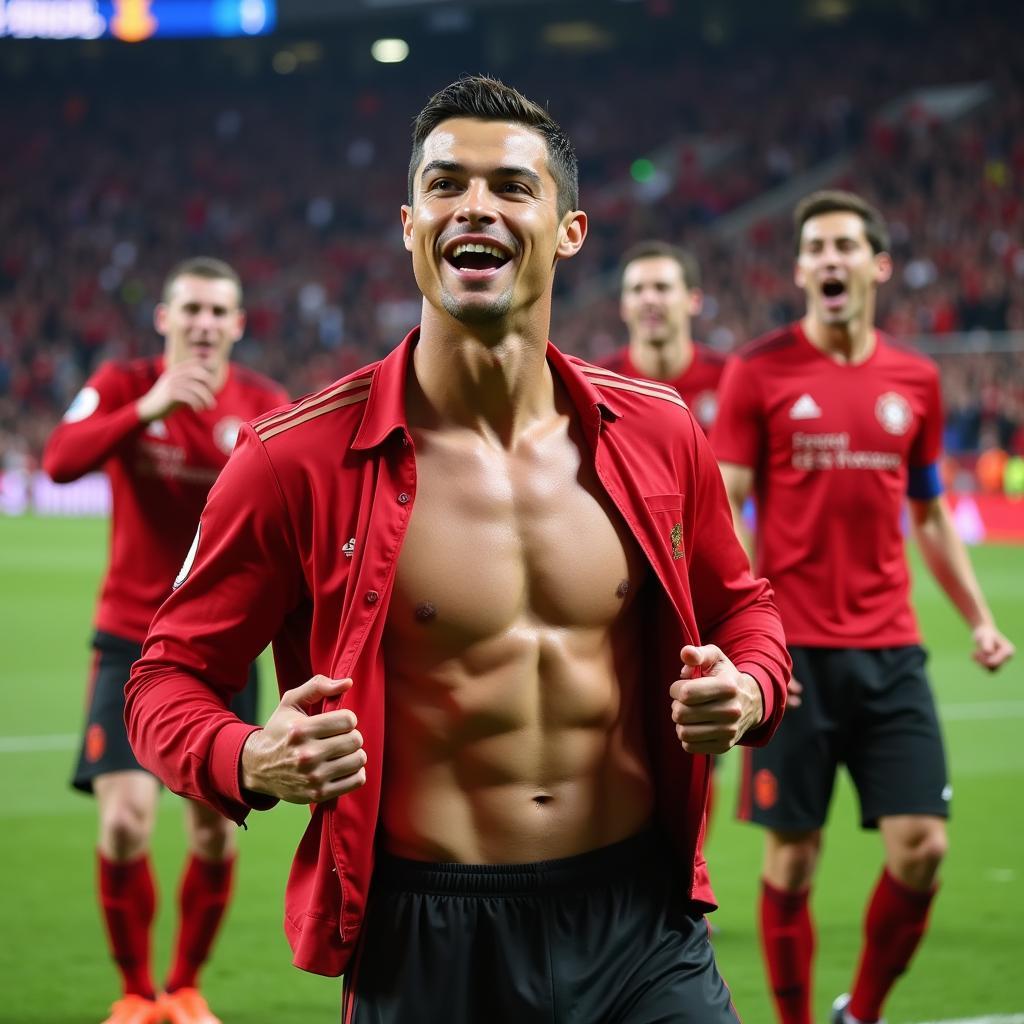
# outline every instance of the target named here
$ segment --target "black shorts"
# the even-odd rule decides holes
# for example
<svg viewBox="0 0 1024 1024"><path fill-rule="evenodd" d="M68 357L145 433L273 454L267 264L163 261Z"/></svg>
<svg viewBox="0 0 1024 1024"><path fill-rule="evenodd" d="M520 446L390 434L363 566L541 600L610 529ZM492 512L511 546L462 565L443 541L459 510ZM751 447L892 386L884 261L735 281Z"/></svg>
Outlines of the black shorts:
<svg viewBox="0 0 1024 1024"><path fill-rule="evenodd" d="M718 972L704 917L681 892L666 845L651 831L619 843L567 859L516 865L433 864L378 855L363 934L346 979L342 1013L344 1024L688 1024L738 1024L728 990Z"/></svg>
<svg viewBox="0 0 1024 1024"><path fill-rule="evenodd" d="M98 630L91 641L94 650L89 692L86 725L78 762L72 780L73 787L90 794L93 790L93 781L97 776L125 770L142 770L129 744L124 718L125 703L124 690L133 664L141 655L141 645ZM231 702L231 709L245 721L256 724L258 713L258 673L255 663L251 666L247 685Z"/></svg>
<svg viewBox="0 0 1024 1024"><path fill-rule="evenodd" d="M925 671L926 654L919 645L878 649L791 647L793 675L803 686L801 706L787 708L775 736L764 748L745 748L740 796L739 817L778 831L818 830L826 821L838 764L846 764L859 797L862 828L876 828L879 818L895 815L927 815L948 818L950 793L943 742L933 697Z"/></svg>

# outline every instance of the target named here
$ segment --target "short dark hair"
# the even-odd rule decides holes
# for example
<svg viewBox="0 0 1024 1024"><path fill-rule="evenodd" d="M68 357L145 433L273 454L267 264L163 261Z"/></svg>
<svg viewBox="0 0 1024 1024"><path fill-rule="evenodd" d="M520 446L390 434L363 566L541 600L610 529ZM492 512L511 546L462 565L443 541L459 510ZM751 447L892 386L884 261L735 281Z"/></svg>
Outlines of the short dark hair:
<svg viewBox="0 0 1024 1024"><path fill-rule="evenodd" d="M181 277L190 276L214 280L229 280L236 286L240 308L243 301L243 293L241 280L237 272L227 263L217 258L205 256L196 256L184 260L175 265L165 278L162 290L162 302L168 302L174 283Z"/></svg>
<svg viewBox="0 0 1024 1024"><path fill-rule="evenodd" d="M808 195L798 203L794 211L794 222L796 237L796 250L799 255L802 228L809 219L824 214L834 212L848 212L858 215L863 221L865 233L874 253L890 252L891 238L885 219L876 207L856 194L842 190L821 190Z"/></svg>
<svg viewBox="0 0 1024 1024"><path fill-rule="evenodd" d="M654 258L667 258L676 262L681 268L685 287L689 290L701 288L700 266L694 254L688 250L664 241L651 239L634 244L625 252L620 261L620 280L630 264L638 260Z"/></svg>
<svg viewBox="0 0 1024 1024"><path fill-rule="evenodd" d="M548 165L557 187L559 217L578 208L579 197L577 157L568 136L546 110L499 80L485 75L463 76L436 93L416 117L413 126L412 148L408 176L409 204L413 205L415 172L422 159L425 140L440 123L451 118L473 118L488 121L509 121L534 130L544 138L548 155Z"/></svg>

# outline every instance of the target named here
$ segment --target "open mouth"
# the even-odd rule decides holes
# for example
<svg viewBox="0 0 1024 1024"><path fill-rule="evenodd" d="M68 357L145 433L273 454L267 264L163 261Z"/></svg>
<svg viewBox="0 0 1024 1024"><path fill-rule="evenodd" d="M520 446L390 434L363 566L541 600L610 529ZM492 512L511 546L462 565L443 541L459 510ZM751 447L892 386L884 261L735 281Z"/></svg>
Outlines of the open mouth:
<svg viewBox="0 0 1024 1024"><path fill-rule="evenodd" d="M821 290L827 307L834 308L842 305L846 297L846 286L844 282L837 279L829 279L822 283Z"/></svg>
<svg viewBox="0 0 1024 1024"><path fill-rule="evenodd" d="M472 242L461 242L451 246L444 258L458 271L469 274L482 275L495 272L507 264L511 258L510 253L502 246L490 243Z"/></svg>

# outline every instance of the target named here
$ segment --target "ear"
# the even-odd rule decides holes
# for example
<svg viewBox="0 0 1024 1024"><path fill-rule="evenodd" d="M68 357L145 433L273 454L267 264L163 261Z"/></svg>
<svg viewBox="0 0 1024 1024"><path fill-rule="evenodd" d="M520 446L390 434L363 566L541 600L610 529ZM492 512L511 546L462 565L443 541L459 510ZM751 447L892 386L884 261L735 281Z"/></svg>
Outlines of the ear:
<svg viewBox="0 0 1024 1024"><path fill-rule="evenodd" d="M155 306L153 320L155 329L159 335L166 336L168 329L169 310L167 305L161 302Z"/></svg>
<svg viewBox="0 0 1024 1024"><path fill-rule="evenodd" d="M688 293L688 312L690 317L695 317L699 315L703 307L704 297L703 291L699 288L691 288Z"/></svg>
<svg viewBox="0 0 1024 1024"><path fill-rule="evenodd" d="M799 257L794 264L794 271L793 278L796 286L802 290L806 287L806 275L803 271Z"/></svg>
<svg viewBox="0 0 1024 1024"><path fill-rule="evenodd" d="M874 255L875 269L875 284L881 284L890 280L892 276L894 268L892 257L889 253L884 251Z"/></svg>
<svg viewBox="0 0 1024 1024"><path fill-rule="evenodd" d="M401 217L403 233L403 240L405 248L408 252L413 252L413 211L411 206L403 204L401 208Z"/></svg>
<svg viewBox="0 0 1024 1024"><path fill-rule="evenodd" d="M232 340L232 346L241 339L244 333L246 322L246 313L244 309L239 309L236 314L235 318L235 322Z"/></svg>
<svg viewBox="0 0 1024 1024"><path fill-rule="evenodd" d="M582 211L568 211L563 218L559 230L559 239L556 251L556 259L566 259L572 257L580 250L586 237L588 226L587 214Z"/></svg>

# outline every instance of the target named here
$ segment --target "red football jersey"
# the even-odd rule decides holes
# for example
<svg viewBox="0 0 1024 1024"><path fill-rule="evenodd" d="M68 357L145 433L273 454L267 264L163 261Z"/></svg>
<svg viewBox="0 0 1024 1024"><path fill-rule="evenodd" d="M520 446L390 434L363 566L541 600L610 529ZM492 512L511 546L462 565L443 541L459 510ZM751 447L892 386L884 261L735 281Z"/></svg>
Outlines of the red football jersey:
<svg viewBox="0 0 1024 1024"><path fill-rule="evenodd" d="M168 594L192 542L208 492L232 450L241 423L289 400L285 390L269 379L232 363L214 409L197 413L184 407L149 425L140 422L134 404L154 385L164 368L162 356L128 362L103 364L88 380L49 439L42 459L45 470L56 482L67 482L93 470L104 469L110 479L112 494L110 561L100 594L95 621L97 629L141 643L157 608Z"/></svg>
<svg viewBox="0 0 1024 1024"><path fill-rule="evenodd" d="M940 457L943 420L937 367L923 356L893 344L878 333L873 354L858 366L838 363L813 346L797 323L749 344L728 362L719 395L719 412L711 440L720 461L754 468L757 510L756 555L757 570L772 581L789 643L810 646L874 648L919 643L919 632L909 601L909 579L901 521L909 470L933 465Z"/></svg>
<svg viewBox="0 0 1024 1024"><path fill-rule="evenodd" d="M682 374L673 380L662 381L675 389L686 403L707 435L715 419L718 405L717 392L726 361L725 355L705 345L694 343L694 355L690 364ZM598 365L629 377L644 379L646 375L637 368L630 357L628 346L618 350Z"/></svg>

